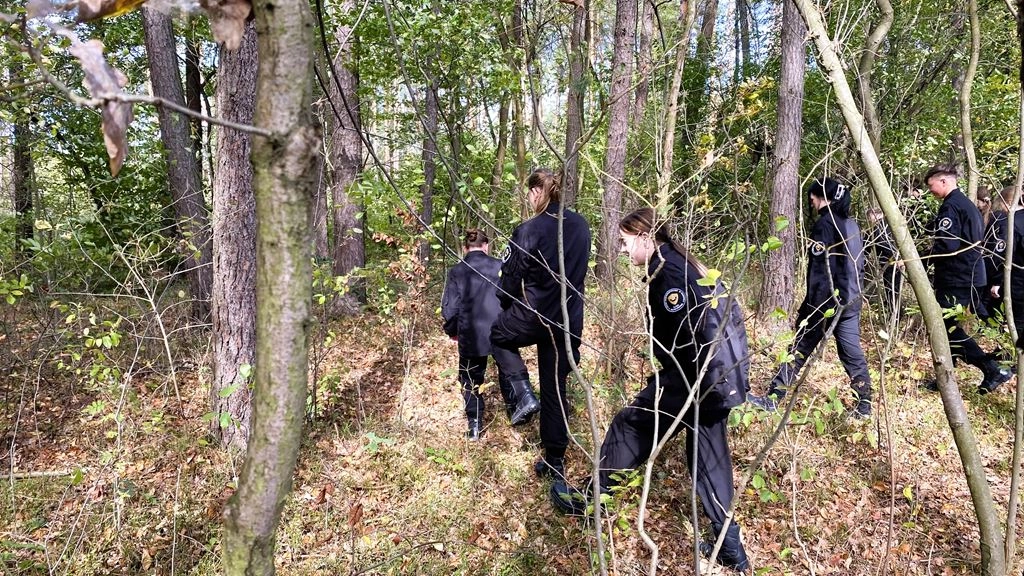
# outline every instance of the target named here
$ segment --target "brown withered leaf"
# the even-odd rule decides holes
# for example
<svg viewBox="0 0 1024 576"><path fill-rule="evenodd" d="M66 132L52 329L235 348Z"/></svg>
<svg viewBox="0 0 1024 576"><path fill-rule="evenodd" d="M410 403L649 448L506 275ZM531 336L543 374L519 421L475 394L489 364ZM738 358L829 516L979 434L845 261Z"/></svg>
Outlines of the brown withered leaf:
<svg viewBox="0 0 1024 576"><path fill-rule="evenodd" d="M106 99L121 92L127 81L123 73L111 66L103 56L103 43L97 40L90 40L86 42L73 41L68 51L78 59L85 74L83 84L93 98ZM110 171L113 176L117 175L127 155L127 130L133 118L132 104L107 100L101 106L103 136L110 161Z"/></svg>
<svg viewBox="0 0 1024 576"><path fill-rule="evenodd" d="M214 38L218 43L222 43L227 50L236 50L239 46L244 33L245 23L251 12L251 0L200 0L200 4L206 12Z"/></svg>
<svg viewBox="0 0 1024 576"><path fill-rule="evenodd" d="M351 507L349 513L348 524L350 528L356 528L361 522L363 514L363 507L361 503L357 503Z"/></svg>
<svg viewBox="0 0 1024 576"><path fill-rule="evenodd" d="M78 5L77 22L87 22L102 18L117 16L133 10L145 2L147 0L79 0Z"/></svg>

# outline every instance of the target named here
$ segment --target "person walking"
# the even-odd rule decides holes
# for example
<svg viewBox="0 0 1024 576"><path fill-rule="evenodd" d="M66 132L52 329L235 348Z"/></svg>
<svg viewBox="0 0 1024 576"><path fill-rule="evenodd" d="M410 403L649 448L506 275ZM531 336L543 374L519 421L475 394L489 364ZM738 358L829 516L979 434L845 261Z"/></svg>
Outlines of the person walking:
<svg viewBox="0 0 1024 576"><path fill-rule="evenodd" d="M796 337L788 352L792 359L782 364L764 395L748 394L747 401L767 411L774 411L801 369L825 335L830 325L834 323L833 333L839 357L850 380L855 396L855 404L849 415L862 420L871 416L871 380L865 356L860 342L861 288L865 259L861 234L856 222L850 216L850 193L846 186L831 178L822 178L811 183L807 190L809 201L818 216L811 232L808 249L807 290L796 320Z"/></svg>

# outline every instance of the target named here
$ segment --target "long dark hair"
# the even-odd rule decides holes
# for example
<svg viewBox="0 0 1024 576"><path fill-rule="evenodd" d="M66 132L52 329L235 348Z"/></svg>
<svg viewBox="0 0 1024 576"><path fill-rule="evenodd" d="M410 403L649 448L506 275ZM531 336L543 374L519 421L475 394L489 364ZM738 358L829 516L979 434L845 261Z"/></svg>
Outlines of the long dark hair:
<svg viewBox="0 0 1024 576"><path fill-rule="evenodd" d="M848 218L850 214L851 202L851 194L849 188L840 182L830 177L816 179L807 187L807 193L811 196L826 199L829 203L828 210L837 215L844 218Z"/></svg>
<svg viewBox="0 0 1024 576"><path fill-rule="evenodd" d="M683 256L698 270L702 277L706 274L707 268L700 260L695 257L679 242L672 238L666 228L666 221L657 221L654 209L647 207L642 207L631 212L620 220L619 227L622 232L635 235L644 234L652 234L656 242L668 245Z"/></svg>

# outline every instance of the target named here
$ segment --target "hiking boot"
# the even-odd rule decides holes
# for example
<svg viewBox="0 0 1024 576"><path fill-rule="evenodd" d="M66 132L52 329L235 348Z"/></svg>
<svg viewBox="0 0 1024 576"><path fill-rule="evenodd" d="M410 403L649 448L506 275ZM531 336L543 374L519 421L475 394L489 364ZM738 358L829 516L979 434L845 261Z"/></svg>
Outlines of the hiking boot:
<svg viewBox="0 0 1024 576"><path fill-rule="evenodd" d="M710 542L703 541L698 544L699 551L704 558L715 562L727 568L738 571L746 571L751 567L740 538L740 529L737 523L731 523L728 529L716 559L712 559L711 555L714 549L714 539ZM712 525L716 537L721 530L721 526Z"/></svg>
<svg viewBox="0 0 1024 576"><path fill-rule="evenodd" d="M859 400L853 409L849 411L849 416L857 420L866 420L871 418L872 410L870 400Z"/></svg>
<svg viewBox="0 0 1024 576"><path fill-rule="evenodd" d="M528 380L523 379L510 382L515 398L515 407L511 414L510 421L513 426L524 424L529 422L534 414L540 411L541 407L540 402L535 395Z"/></svg>
<svg viewBox="0 0 1024 576"><path fill-rule="evenodd" d="M1007 369L998 367L996 364L995 366L987 370L984 377L977 390L980 395L984 395L994 391L1002 384L1011 379L1013 375L1011 371Z"/></svg>
<svg viewBox="0 0 1024 576"><path fill-rule="evenodd" d="M748 392L746 398L747 402L767 412L775 412L778 407L778 401L782 398L776 394L770 393L763 396L759 396L751 392Z"/></svg>
<svg viewBox="0 0 1024 576"><path fill-rule="evenodd" d="M468 429L466 433L466 438L470 441L479 441L482 434L482 421L478 418L468 418Z"/></svg>
<svg viewBox="0 0 1024 576"><path fill-rule="evenodd" d="M537 475L542 478L549 478L564 481L565 475L564 462L564 458L551 458L550 460L543 458L535 462L534 466L534 470Z"/></svg>
<svg viewBox="0 0 1024 576"><path fill-rule="evenodd" d="M589 496L589 491L585 492L570 486L563 479L559 478L554 481L549 491L549 497L555 509L566 515L575 516L585 516L588 514Z"/></svg>

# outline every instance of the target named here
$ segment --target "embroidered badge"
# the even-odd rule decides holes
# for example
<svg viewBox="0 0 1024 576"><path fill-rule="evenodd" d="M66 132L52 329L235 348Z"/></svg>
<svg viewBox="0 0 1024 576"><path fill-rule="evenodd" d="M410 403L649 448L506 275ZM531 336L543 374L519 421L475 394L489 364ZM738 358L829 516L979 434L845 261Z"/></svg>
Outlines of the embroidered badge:
<svg viewBox="0 0 1024 576"><path fill-rule="evenodd" d="M677 312L685 306L686 302L685 294L681 288L671 288L664 294L664 306L667 311L671 313Z"/></svg>
<svg viewBox="0 0 1024 576"><path fill-rule="evenodd" d="M949 230L952 226L952 220L948 217L940 219L938 229L944 231Z"/></svg>
<svg viewBox="0 0 1024 576"><path fill-rule="evenodd" d="M502 253L501 259L503 262L507 262L511 255L511 246L506 246L505 250Z"/></svg>
<svg viewBox="0 0 1024 576"><path fill-rule="evenodd" d="M840 200L845 195L846 191L846 187L842 184L838 184L834 197L834 200Z"/></svg>
<svg viewBox="0 0 1024 576"><path fill-rule="evenodd" d="M825 253L825 247L823 243L815 241L811 245L811 251L814 256L819 256Z"/></svg>
<svg viewBox="0 0 1024 576"><path fill-rule="evenodd" d="M1004 241L1000 240L996 243L995 247L995 251L1001 253L1005 251L1006 245Z"/></svg>

